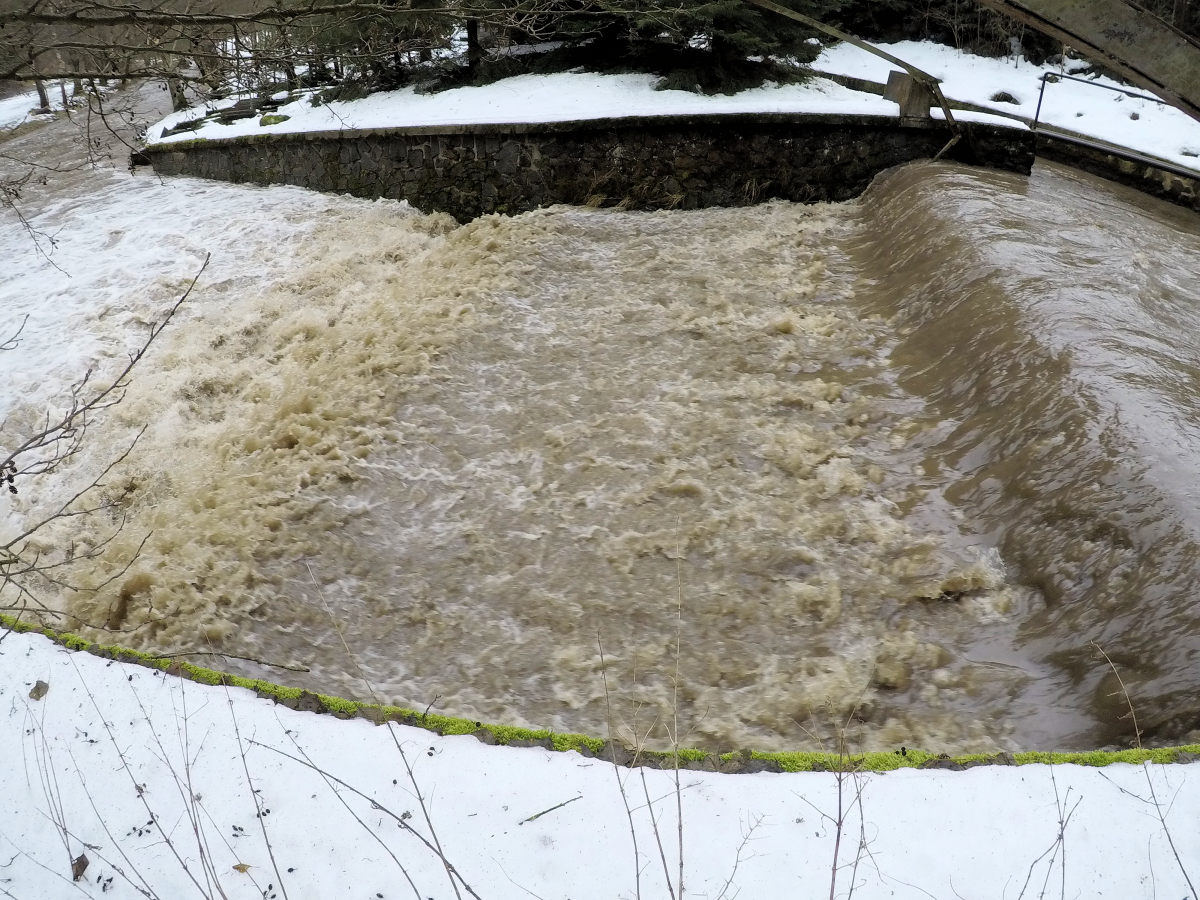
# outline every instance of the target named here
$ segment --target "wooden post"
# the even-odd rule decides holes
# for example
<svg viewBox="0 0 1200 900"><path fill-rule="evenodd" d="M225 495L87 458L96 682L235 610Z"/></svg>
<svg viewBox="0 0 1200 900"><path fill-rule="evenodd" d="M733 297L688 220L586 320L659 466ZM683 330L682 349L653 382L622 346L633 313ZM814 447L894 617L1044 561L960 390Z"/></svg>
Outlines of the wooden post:
<svg viewBox="0 0 1200 900"><path fill-rule="evenodd" d="M931 118L930 109L937 101L928 86L916 80L909 73L893 70L889 74L883 97L899 104L901 119L918 119L927 120Z"/></svg>

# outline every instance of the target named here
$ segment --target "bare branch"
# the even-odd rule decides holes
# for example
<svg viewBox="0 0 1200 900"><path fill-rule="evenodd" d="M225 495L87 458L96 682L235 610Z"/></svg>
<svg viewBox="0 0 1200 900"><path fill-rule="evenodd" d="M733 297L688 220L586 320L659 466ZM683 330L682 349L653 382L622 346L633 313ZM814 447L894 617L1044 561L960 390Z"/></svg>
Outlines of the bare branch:
<svg viewBox="0 0 1200 900"><path fill-rule="evenodd" d="M70 590L75 588L58 573L85 560L98 558L125 528L126 519L114 500L103 497L96 503L84 503L85 498L103 488L108 474L129 457L145 429L144 425L122 452L105 464L98 474L12 538L0 542L0 591L11 587L15 592L15 601L0 607L19 616L31 611L60 618L70 618L87 625L119 631L128 613L123 600L104 623L83 622L78 617L53 608L35 594L33 584ZM17 478L52 473L81 451L93 415L122 401L133 371L193 291L210 258L208 254L187 287L160 320L150 325L149 333L117 375L103 387L92 389L92 371L70 388L67 413L57 416L46 415L40 428L0 459L0 483L15 495ZM72 544L48 559L33 545L35 536L56 521L86 517L99 513L111 513L116 520L106 536L80 551ZM145 534L123 565L94 590L102 590L128 572L150 536ZM0 347L12 349L25 323ZM136 628L157 620L150 614Z"/></svg>

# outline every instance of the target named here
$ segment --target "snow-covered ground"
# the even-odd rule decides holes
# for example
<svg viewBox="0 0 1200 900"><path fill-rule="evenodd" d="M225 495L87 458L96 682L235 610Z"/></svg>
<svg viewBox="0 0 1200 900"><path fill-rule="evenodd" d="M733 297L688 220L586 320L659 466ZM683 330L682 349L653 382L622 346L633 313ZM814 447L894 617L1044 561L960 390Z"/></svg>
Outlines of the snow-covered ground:
<svg viewBox="0 0 1200 900"><path fill-rule="evenodd" d="M435 94L418 94L411 88L374 94L362 100L313 107L306 97L283 105L275 114L288 119L262 127L259 116L160 137L164 129L233 103L232 99L171 115L149 129L148 140L159 143L261 134L387 127L529 122L654 115L749 112L796 113L848 113L894 117L898 106L872 93L851 90L826 78L814 78L804 84L765 86L732 95L707 96L676 90L655 91L653 75L568 72L551 75L522 75L479 87L466 87ZM1065 79L1047 85L1039 121L1200 170L1200 122L1165 104L1105 88L1130 89L1102 76L1083 82ZM1000 116L963 112L958 117L1024 127L1014 116L1035 118L1043 74L1066 74L1087 64L1076 60L1066 66L1036 66L1022 59L989 59L931 43L903 42L879 47L941 79L944 93L952 100L994 108ZM847 43L826 48L811 67L821 72L885 83L892 64ZM993 100L1002 91L1011 99Z"/></svg>
<svg viewBox="0 0 1200 900"><path fill-rule="evenodd" d="M1087 83L1068 79L1047 83L1038 121L1154 156L1188 168L1200 170L1200 123L1184 113L1153 98L1148 92L1099 76L1087 76ZM1085 60L1071 60L1065 67L1056 65L1036 66L1021 58L994 59L965 54L945 46L924 42L901 42L884 48L943 81L943 92L952 100L994 107L997 111L1033 119L1037 112L1043 74L1065 74L1088 67ZM886 82L891 65L878 57L845 43L825 50L813 66L820 71ZM1007 94L1012 100L993 100L1000 93Z"/></svg>
<svg viewBox="0 0 1200 900"><path fill-rule="evenodd" d="M38 94L34 89L0 100L0 134L27 122L39 119L49 119L50 117L39 112ZM63 109L60 91L56 83L53 87L53 93L49 94L52 111L59 111ZM72 93L72 89L68 86L68 93Z"/></svg>
<svg viewBox="0 0 1200 900"><path fill-rule="evenodd" d="M66 651L37 635L0 635L0 897L34 900L75 897L508 898L878 898L1195 898L1200 869L1200 779L1189 765L991 766L968 770L730 775L617 768L576 753L486 746L474 739L292 711L240 689L201 686L142 668ZM221 249L206 273L207 282L237 295L303 259L314 216L373 204L276 188L156 180L107 170L76 191L29 202L30 224L56 240L52 265L9 212L0 213L0 306L8 319L29 311L25 364L2 354L9 392L41 397L91 363L112 362L196 269L202 250ZM471 105L513 87L492 86L413 100L461 121L557 118L649 112L629 98L678 99L649 89L648 79L572 75L537 81L509 107ZM1084 86L1090 107L1059 83L1067 126L1165 156L1199 144L1200 133L1148 103L1135 123L1132 103ZM946 78L948 94L977 102L1005 89L1031 114L1040 70L923 47L908 58ZM818 98L842 112L895 106L818 82L815 87L762 89L756 95L778 99L794 89ZM830 51L822 66L881 80L881 73L846 51ZM582 91L591 82L624 86L602 106ZM273 249L247 264L237 249L250 236ZM398 96L386 124L413 124L396 111L412 108ZM735 98L686 100L737 108Z"/></svg>
<svg viewBox="0 0 1200 900"><path fill-rule="evenodd" d="M487 746L471 736L443 737L418 729L297 712L237 688L205 687L153 671L67 651L40 637L9 635L0 646L0 755L0 896L28 900L80 896L360 898L418 897L541 898L816 898L1112 898L1195 897L1189 878L1200 878L1200 779L1191 765L989 766L960 772L910 769L887 772L721 774L620 768L575 752ZM72 862L85 856L89 864L75 883Z"/></svg>

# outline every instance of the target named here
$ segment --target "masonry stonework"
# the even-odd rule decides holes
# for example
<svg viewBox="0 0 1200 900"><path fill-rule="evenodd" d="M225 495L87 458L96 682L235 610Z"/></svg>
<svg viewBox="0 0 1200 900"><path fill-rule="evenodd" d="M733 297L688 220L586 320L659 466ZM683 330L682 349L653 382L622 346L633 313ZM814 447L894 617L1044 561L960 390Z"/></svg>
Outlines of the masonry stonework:
<svg viewBox="0 0 1200 900"><path fill-rule="evenodd" d="M403 199L422 211L444 211L463 222L487 213L517 213L556 203L648 209L749 205L763 200L838 201L859 195L878 172L904 162L936 156L952 137L945 123L907 124L881 117L835 115L739 114L731 115L648 117L558 123L422 127L258 136L152 145L146 151L157 173L263 184L288 184L358 196ZM962 138L945 151L945 158L1028 173L1033 163L1033 139L1028 131L967 123Z"/></svg>

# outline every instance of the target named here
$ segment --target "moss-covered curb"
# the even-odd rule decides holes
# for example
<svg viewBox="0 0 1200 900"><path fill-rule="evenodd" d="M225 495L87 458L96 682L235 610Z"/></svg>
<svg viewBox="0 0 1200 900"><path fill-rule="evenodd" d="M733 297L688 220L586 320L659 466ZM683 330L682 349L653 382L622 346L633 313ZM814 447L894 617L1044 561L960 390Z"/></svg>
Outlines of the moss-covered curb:
<svg viewBox="0 0 1200 900"><path fill-rule="evenodd" d="M0 629L39 634L70 650L86 652L101 658L148 667L201 684L239 686L295 710L331 715L340 719L362 718L377 724L392 721L424 729L443 735L472 735L485 743L521 747L535 746L556 751L577 751L586 756L603 758L621 765L673 768L677 762L681 768L732 773L827 771L888 771L906 768L961 770L983 765L1072 764L1099 767L1117 763L1179 763L1200 760L1200 745L1121 751L999 753L952 756L908 749L893 752L840 755L827 753L741 751L719 754L693 749L681 749L677 752L633 751L614 742L588 736L485 723L402 708L355 701L229 674L175 659L156 656L117 646L96 644L71 633L62 633L0 613Z"/></svg>

